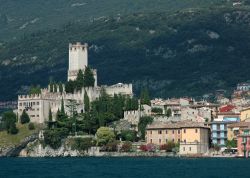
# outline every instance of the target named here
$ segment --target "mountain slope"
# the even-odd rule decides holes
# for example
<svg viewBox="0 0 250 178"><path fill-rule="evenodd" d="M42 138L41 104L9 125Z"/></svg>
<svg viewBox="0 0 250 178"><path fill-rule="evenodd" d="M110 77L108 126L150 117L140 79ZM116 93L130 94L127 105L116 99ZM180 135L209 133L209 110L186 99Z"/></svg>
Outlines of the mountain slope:
<svg viewBox="0 0 250 178"><path fill-rule="evenodd" d="M186 8L191 8L206 7L223 4L226 0L153 0L96 0L38 0L0 0L0 41L11 39L15 39L25 34L39 30L45 30L55 28L57 28L66 23L73 22L89 23L94 20L107 16L111 16L119 14L124 15L141 12L157 12L174 11Z"/></svg>
<svg viewBox="0 0 250 178"><path fill-rule="evenodd" d="M104 17L89 24L75 23L69 24L58 30L51 30L32 34L15 41L3 44L0 48L0 85L1 99L15 98L17 93L22 93L25 85L38 84L46 85L51 75L58 81L65 81L67 72L67 50L69 42L81 41L89 43L90 49L89 61L91 66L98 69L98 75L99 83L133 82L137 92L143 86L148 86L154 95L163 97L187 95L195 96L214 91L221 88L230 89L234 87L236 83L247 80L250 73L250 52L250 15L248 6L240 8L216 8L188 10L179 11L175 13L141 13L125 16Z"/></svg>

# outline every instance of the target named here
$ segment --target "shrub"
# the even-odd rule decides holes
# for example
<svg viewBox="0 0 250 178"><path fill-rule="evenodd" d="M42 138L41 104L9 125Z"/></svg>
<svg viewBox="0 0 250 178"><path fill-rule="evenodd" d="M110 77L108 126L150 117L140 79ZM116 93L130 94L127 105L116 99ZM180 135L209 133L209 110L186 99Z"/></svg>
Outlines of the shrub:
<svg viewBox="0 0 250 178"><path fill-rule="evenodd" d="M74 138L73 140L72 149L80 151L83 151L88 150L92 145L93 147L95 143L94 142L92 138Z"/></svg>
<svg viewBox="0 0 250 178"><path fill-rule="evenodd" d="M163 114L163 109L161 108L157 108L155 107L151 109L152 112L156 114Z"/></svg>
<svg viewBox="0 0 250 178"><path fill-rule="evenodd" d="M121 151L126 152L130 152L132 148L132 143L128 141L126 142L124 142L121 148Z"/></svg>
<svg viewBox="0 0 250 178"><path fill-rule="evenodd" d="M13 135L18 133L18 129L16 128L16 124L15 123L11 123L10 126L9 133L13 134Z"/></svg>
<svg viewBox="0 0 250 178"><path fill-rule="evenodd" d="M121 132L121 136L122 140L134 142L133 141L137 140L136 139L136 131L130 130L125 130Z"/></svg>
<svg viewBox="0 0 250 178"><path fill-rule="evenodd" d="M115 152L119 149L118 148L119 141L115 141L117 140L107 143L104 147L104 150L110 152Z"/></svg>
<svg viewBox="0 0 250 178"><path fill-rule="evenodd" d="M146 152L147 150L147 149L146 145L140 145L140 148L138 148L142 151Z"/></svg>
<svg viewBox="0 0 250 178"><path fill-rule="evenodd" d="M61 145L61 140L67 136L68 134L68 129L62 128L64 129L57 129L59 128L55 129L47 130L44 132L44 140L45 144L50 146L51 148L56 149L60 147Z"/></svg>
<svg viewBox="0 0 250 178"><path fill-rule="evenodd" d="M156 145L152 144L148 144L146 145L147 151L151 152L155 152L156 150Z"/></svg>
<svg viewBox="0 0 250 178"><path fill-rule="evenodd" d="M27 114L25 110L24 109L20 118L20 120L22 124L29 123L30 121L29 115Z"/></svg>
<svg viewBox="0 0 250 178"><path fill-rule="evenodd" d="M28 128L30 130L34 130L35 128L35 127L34 123L29 123Z"/></svg>
<svg viewBox="0 0 250 178"><path fill-rule="evenodd" d="M167 142L169 143L160 146L160 150L165 150L167 152L172 152L176 145L174 142Z"/></svg>

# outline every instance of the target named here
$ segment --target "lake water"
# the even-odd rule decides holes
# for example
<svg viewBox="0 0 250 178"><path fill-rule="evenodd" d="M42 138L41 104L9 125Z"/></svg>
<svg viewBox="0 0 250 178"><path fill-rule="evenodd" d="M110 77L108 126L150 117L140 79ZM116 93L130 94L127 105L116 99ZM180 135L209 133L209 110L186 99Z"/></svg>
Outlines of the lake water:
<svg viewBox="0 0 250 178"><path fill-rule="evenodd" d="M177 178L232 178L238 178L236 177L245 178L250 177L250 159L214 159L208 158L200 159L169 158L0 158L0 178L63 178L67 177L74 178L95 178L99 177L104 178Z"/></svg>

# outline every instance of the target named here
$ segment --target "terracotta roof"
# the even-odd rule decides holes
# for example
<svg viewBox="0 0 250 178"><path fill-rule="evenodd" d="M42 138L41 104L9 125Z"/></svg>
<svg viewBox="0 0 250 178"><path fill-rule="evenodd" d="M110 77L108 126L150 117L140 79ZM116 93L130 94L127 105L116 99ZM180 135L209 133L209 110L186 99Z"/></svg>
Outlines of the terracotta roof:
<svg viewBox="0 0 250 178"><path fill-rule="evenodd" d="M222 107L218 110L221 112L229 112L231 111L236 107L232 105L228 105L223 107Z"/></svg>
<svg viewBox="0 0 250 178"><path fill-rule="evenodd" d="M201 122L185 121L169 121L167 122L154 122L150 125L147 126L147 129L169 129L167 128L171 129L186 128L210 128L206 126L205 125L205 124Z"/></svg>

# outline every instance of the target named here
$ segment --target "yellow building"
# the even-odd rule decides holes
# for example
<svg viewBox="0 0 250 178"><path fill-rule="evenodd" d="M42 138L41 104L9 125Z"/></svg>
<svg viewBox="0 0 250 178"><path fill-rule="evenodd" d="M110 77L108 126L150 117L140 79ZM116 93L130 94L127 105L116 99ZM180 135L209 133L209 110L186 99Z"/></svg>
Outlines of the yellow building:
<svg viewBox="0 0 250 178"><path fill-rule="evenodd" d="M189 121L181 121L177 122L155 122L147 127L146 134L146 138L147 144L151 143L152 144L161 145L165 144L170 141L176 143L180 143L180 154L196 154L205 153L208 151L209 141L209 130L210 128L204 125L204 123L195 122Z"/></svg>
<svg viewBox="0 0 250 178"><path fill-rule="evenodd" d="M237 140L237 136L239 135L239 130L242 129L246 128L250 128L250 122L239 122L237 123L229 124L227 127L227 134L228 140Z"/></svg>
<svg viewBox="0 0 250 178"><path fill-rule="evenodd" d="M250 108L247 108L240 111L240 120L242 121L246 121L244 120L250 119Z"/></svg>

